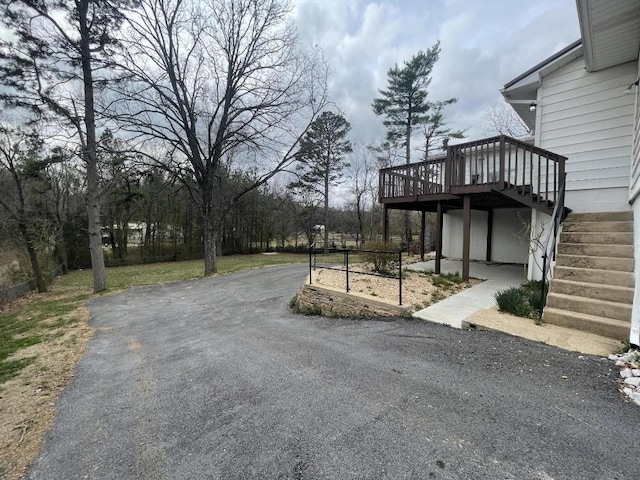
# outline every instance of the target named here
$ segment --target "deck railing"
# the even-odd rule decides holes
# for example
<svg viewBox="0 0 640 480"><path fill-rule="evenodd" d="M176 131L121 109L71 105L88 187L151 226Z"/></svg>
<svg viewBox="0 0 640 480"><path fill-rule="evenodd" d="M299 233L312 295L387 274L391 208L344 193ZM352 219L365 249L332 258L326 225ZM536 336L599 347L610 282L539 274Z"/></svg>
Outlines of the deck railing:
<svg viewBox="0 0 640 480"><path fill-rule="evenodd" d="M500 136L449 146L446 157L387 168L380 170L379 185L380 199L397 198L407 198L439 194L461 194L478 190L480 185L498 190L514 189L521 195L527 195L535 202L556 202L561 182L564 177L566 157L534 146L507 136Z"/></svg>

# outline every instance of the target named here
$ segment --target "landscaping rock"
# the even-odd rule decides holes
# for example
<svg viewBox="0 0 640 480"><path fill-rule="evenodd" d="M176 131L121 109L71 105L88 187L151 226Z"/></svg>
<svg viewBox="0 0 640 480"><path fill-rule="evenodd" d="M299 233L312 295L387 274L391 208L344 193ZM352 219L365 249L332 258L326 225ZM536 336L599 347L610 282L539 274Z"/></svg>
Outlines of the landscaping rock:
<svg viewBox="0 0 640 480"><path fill-rule="evenodd" d="M634 362L640 359L640 352L637 350L631 350L627 352L619 354L610 354L608 358L611 360L622 360L626 362Z"/></svg>
<svg viewBox="0 0 640 480"><path fill-rule="evenodd" d="M624 379L625 383L625 384L634 386L636 387L640 386L640 377L629 377Z"/></svg>
<svg viewBox="0 0 640 480"><path fill-rule="evenodd" d="M620 373L621 380L619 382L620 386L619 388L620 392L626 395L630 401L640 406L640 368L638 368L640 361L640 352L637 350L630 350L629 352L618 354L613 354L609 355L608 359L615 361L615 365L621 368Z"/></svg>
<svg viewBox="0 0 640 480"><path fill-rule="evenodd" d="M640 406L640 392L636 391L630 394L629 397L636 405Z"/></svg>

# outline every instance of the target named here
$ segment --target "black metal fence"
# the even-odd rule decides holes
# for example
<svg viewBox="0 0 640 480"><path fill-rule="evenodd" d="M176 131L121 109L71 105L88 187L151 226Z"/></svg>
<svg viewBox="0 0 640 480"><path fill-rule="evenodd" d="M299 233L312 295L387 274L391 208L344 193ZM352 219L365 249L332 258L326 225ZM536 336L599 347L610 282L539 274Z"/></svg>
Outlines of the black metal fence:
<svg viewBox="0 0 640 480"><path fill-rule="evenodd" d="M349 283L350 275L364 275L385 278L396 278L398 281L398 305L402 307L402 250L391 250L387 251L358 249L330 249L316 246L314 242L309 249L309 284L311 285L313 281L313 272L320 269L340 271L345 273L346 292L350 292L350 285ZM398 267L398 274L394 275L375 272L364 272L350 268L350 255L353 260L354 255L359 255L362 254L368 254L393 255ZM342 265L334 263L318 263L318 258L334 256L342 254Z"/></svg>
<svg viewBox="0 0 640 480"><path fill-rule="evenodd" d="M37 288L35 279L29 279L24 282L12 286L2 290L0 290L0 307L11 302L22 296L26 295L32 291L35 291ZM57 265L49 274L49 280L52 280L63 273L63 269L62 265Z"/></svg>

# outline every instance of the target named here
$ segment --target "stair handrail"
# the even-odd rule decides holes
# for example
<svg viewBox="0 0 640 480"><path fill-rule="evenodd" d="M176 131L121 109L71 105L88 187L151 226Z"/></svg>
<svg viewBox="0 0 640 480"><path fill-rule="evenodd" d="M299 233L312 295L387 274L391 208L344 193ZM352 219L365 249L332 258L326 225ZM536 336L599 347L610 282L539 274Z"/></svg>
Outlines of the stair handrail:
<svg viewBox="0 0 640 480"><path fill-rule="evenodd" d="M544 242L542 256L543 261L541 293L540 302L540 308L539 313L541 317L546 303L547 291L547 276L551 269L552 259L555 259L558 233L560 226L564 220L566 215L565 202L566 173L564 173L560 180L557 202L555 203L551 220L551 227Z"/></svg>

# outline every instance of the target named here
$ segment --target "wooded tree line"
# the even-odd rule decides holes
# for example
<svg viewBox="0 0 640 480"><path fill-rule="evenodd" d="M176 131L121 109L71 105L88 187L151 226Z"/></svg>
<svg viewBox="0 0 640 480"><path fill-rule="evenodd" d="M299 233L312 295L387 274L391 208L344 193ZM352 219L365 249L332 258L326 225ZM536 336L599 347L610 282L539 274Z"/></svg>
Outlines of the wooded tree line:
<svg viewBox="0 0 640 480"><path fill-rule="evenodd" d="M412 157L411 139L417 129L424 129L423 159L443 138L457 138L463 133L446 127L441 110L457 99L435 102L426 100L431 71L439 53L439 44L389 71L389 86L373 104L374 112L387 118L388 138L378 146L355 148L348 137L350 123L330 105L327 88L327 66L320 51L306 49L299 43L288 3L282 0L17 0L1 5L1 25L9 34L0 40L0 74L5 82L0 92L3 107L0 181L8 194L3 196L3 238L21 238L38 278L38 253L54 257L70 268L92 268L95 292L106 289L105 244L110 248L110 261L125 262L134 255L142 261L204 255L206 275L217 272L217 255L298 244L302 232L308 244L321 229L326 243L330 232L352 232L359 241L377 235L380 221L376 190L378 168L395 162L396 153L404 148L407 163ZM409 217L405 216L405 242L412 238ZM135 232L140 246L134 253L129 240ZM328 198L337 190L343 202ZM286 171L289 181L276 178Z"/></svg>
<svg viewBox="0 0 640 480"><path fill-rule="evenodd" d="M13 243L25 247L31 255L38 256L44 270L58 262L68 269L90 268L86 212L84 201L86 194L85 174L82 163L72 159L73 153L57 148L48 152L36 133L3 126L0 130L0 185L4 194L0 200L1 238L5 245ZM203 221L189 188L163 169L149 164L147 159L112 148L117 141L108 129L98 140L98 148L102 229L101 239L108 265L203 257ZM270 250L304 251L310 242L323 238L316 226L326 225L324 231L340 244L345 237L359 242L379 236L380 209L377 205L377 161L362 147L353 156L352 165L343 169L333 183L342 178L345 188L339 195L342 205L330 207L326 213L323 192L298 186L300 180L287 184L267 183L250 191L234 204L221 223L218 241L220 254L247 253ZM251 172L228 172L229 195L256 182Z"/></svg>

